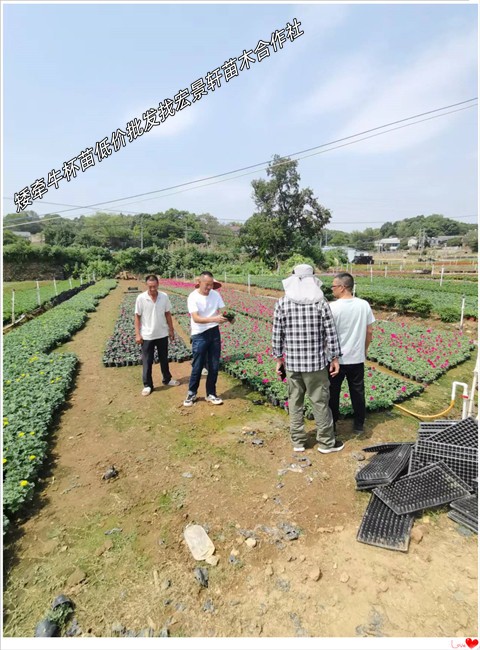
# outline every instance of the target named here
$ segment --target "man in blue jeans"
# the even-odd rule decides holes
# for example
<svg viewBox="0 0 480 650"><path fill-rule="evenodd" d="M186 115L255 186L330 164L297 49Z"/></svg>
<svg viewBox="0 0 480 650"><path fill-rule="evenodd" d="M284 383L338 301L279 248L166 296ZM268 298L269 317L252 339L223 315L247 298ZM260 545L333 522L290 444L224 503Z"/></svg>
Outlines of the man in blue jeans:
<svg viewBox="0 0 480 650"><path fill-rule="evenodd" d="M220 315L219 310L225 306L222 297L214 288L222 285L215 283L212 273L205 271L199 276L199 287L188 296L188 309L191 319L192 355L193 355L192 368L189 384L188 393L183 405L188 407L193 405L197 398L197 393L203 369L206 362L208 366L208 374L206 380L206 390L207 394L206 401L214 405L220 405L224 402L216 395L216 385L218 374L221 346L221 339L218 325L227 322L227 319Z"/></svg>

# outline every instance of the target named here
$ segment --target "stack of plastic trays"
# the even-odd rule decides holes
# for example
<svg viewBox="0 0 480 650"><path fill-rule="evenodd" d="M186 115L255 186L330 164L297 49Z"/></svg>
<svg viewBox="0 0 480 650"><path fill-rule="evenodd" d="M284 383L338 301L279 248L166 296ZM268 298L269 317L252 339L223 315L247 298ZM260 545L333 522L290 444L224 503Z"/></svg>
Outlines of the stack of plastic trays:
<svg viewBox="0 0 480 650"><path fill-rule="evenodd" d="M409 460L412 447L409 443L399 445L388 451L384 451L375 455L368 464L359 471L356 476L357 490L364 490L373 488L382 485L388 485L394 481L408 465Z"/></svg>
<svg viewBox="0 0 480 650"><path fill-rule="evenodd" d="M439 462L425 467L400 479L393 484L374 489L373 493L398 515L414 513L426 509L446 504L469 494L471 487L462 480L443 462Z"/></svg>
<svg viewBox="0 0 480 650"><path fill-rule="evenodd" d="M478 426L473 418L468 418L433 434L428 437L419 439L412 450L409 467L409 474L417 471L421 468L442 460L455 474L469 485L470 489L474 489L476 479L478 475Z"/></svg>
<svg viewBox="0 0 480 650"><path fill-rule="evenodd" d="M447 516L454 521L468 528L478 534L478 496L475 494L464 497L450 503L451 509Z"/></svg>

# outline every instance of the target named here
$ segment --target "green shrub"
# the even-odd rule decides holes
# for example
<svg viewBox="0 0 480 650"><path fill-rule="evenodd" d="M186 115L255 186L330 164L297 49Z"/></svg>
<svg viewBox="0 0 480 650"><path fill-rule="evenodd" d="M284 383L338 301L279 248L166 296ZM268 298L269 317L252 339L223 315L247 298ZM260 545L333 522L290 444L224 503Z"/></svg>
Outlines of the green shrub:
<svg viewBox="0 0 480 650"><path fill-rule="evenodd" d="M411 304L410 309L418 314L423 317L426 317L430 315L433 306L431 302L428 300L420 298L411 298Z"/></svg>
<svg viewBox="0 0 480 650"><path fill-rule="evenodd" d="M458 321L460 318L460 312L457 308L451 307L444 307L439 313L441 321L449 323Z"/></svg>

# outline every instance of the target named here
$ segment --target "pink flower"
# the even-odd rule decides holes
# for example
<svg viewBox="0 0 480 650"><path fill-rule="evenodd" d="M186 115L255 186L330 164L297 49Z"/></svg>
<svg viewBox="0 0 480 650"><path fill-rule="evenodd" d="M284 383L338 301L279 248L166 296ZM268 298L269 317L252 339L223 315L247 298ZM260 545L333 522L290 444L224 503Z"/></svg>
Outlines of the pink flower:
<svg viewBox="0 0 480 650"><path fill-rule="evenodd" d="M372 401L374 400L373 396L370 396L369 400Z"/></svg>
<svg viewBox="0 0 480 650"><path fill-rule="evenodd" d="M401 389L402 392L406 392L407 388L406 390L406 386L402 386Z"/></svg>
<svg viewBox="0 0 480 650"><path fill-rule="evenodd" d="M344 393L344 398L348 398L349 396L349 394L348 393Z"/></svg>
<svg viewBox="0 0 480 650"><path fill-rule="evenodd" d="M372 390L376 390L376 386L374 385L372 385L371 388Z"/></svg>

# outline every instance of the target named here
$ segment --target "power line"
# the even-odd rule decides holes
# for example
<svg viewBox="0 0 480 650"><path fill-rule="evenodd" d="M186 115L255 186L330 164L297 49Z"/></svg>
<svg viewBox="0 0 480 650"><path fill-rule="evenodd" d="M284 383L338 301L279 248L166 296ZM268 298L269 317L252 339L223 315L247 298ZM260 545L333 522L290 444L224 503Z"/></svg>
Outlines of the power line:
<svg viewBox="0 0 480 650"><path fill-rule="evenodd" d="M63 213L76 209L91 209L95 207L158 193L189 186L189 190L201 188L227 180L231 180L254 173L261 170L250 171L246 174L242 174L226 179L224 177L241 172L263 166L270 163L272 161L263 161L263 162L196 180L187 182L164 188L147 192L111 200L92 204L85 206L79 206L60 211ZM398 120L329 142L296 152L282 156L282 159L287 158L299 160L313 156L325 152L316 150L354 138L369 133L394 125L410 121L423 116L428 115L473 102L477 100L477 97L471 99L428 111ZM440 117L476 106L478 104L473 104L459 109L414 122L392 129L388 129L379 133L344 144L337 147L331 147L328 151L346 146L402 128ZM197 185L206 181L220 178L223 180L201 185ZM164 196L169 196L186 191L186 189L181 192L174 192ZM315 152L305 156L300 155L309 152ZM190 185L195 185L197 186L191 189ZM273 169L276 165L270 165Z"/></svg>

